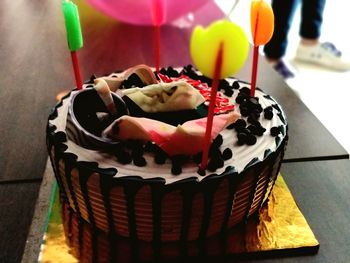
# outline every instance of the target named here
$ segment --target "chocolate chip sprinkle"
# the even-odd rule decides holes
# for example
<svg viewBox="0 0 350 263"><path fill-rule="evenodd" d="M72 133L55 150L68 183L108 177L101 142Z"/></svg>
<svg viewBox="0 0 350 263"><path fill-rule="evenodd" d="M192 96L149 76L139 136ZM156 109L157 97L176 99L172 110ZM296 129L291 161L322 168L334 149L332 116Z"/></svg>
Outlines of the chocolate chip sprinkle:
<svg viewBox="0 0 350 263"><path fill-rule="evenodd" d="M134 166L135 165L139 167L147 166L146 165L147 163L144 157L142 156L140 156L133 159Z"/></svg>
<svg viewBox="0 0 350 263"><path fill-rule="evenodd" d="M257 138L252 134L249 134L247 137L246 141L247 145L253 145L257 142Z"/></svg>
<svg viewBox="0 0 350 263"><path fill-rule="evenodd" d="M165 155L157 154L155 154L154 157L154 161L155 163L160 165L165 163L167 158Z"/></svg>
<svg viewBox="0 0 350 263"><path fill-rule="evenodd" d="M174 175L178 175L182 173L182 169L181 165L175 164L173 164L171 168L171 173Z"/></svg>
<svg viewBox="0 0 350 263"><path fill-rule="evenodd" d="M279 135L280 131L280 127L275 126L271 128L270 131L271 136L275 137Z"/></svg>
<svg viewBox="0 0 350 263"><path fill-rule="evenodd" d="M224 160L228 160L232 158L233 154L232 155L232 150L229 148L227 148L223 151L222 156Z"/></svg>
<svg viewBox="0 0 350 263"><path fill-rule="evenodd" d="M182 173L182 168L183 164L187 161L187 157L184 155L175 155L171 157L172 165L171 172L173 175L177 175Z"/></svg>
<svg viewBox="0 0 350 263"><path fill-rule="evenodd" d="M117 158L118 162L120 162L122 164L128 164L132 162L132 158L129 152L128 152L124 150L119 150L121 151L116 152L116 154L115 154Z"/></svg>
<svg viewBox="0 0 350 263"><path fill-rule="evenodd" d="M223 142L223 138L221 134L220 134L213 140L213 144L214 144L219 147L221 146Z"/></svg>
<svg viewBox="0 0 350 263"><path fill-rule="evenodd" d="M223 167L224 165L224 160L221 158L214 157L209 160L207 169L212 172L216 171L218 169Z"/></svg>
<svg viewBox="0 0 350 263"><path fill-rule="evenodd" d="M238 81L234 81L232 84L232 88L235 89L239 89L240 87L240 85Z"/></svg>

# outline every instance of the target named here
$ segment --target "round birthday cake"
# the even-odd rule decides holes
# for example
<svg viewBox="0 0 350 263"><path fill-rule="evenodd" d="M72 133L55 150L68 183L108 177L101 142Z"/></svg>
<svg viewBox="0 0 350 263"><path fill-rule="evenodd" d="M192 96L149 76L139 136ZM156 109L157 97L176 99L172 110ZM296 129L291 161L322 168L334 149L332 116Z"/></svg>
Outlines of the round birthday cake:
<svg viewBox="0 0 350 263"><path fill-rule="evenodd" d="M189 65L183 68L164 68L157 72L144 65L138 65L123 72L92 79L83 85L83 89L72 91L57 104L49 118L47 132L47 143L49 153L59 187L67 242L76 250L76 256L103 257L113 257L113 248L118 238L149 243L156 247L170 242L182 244L192 241L204 240L212 236L223 234L232 227L245 223L250 216L258 214L260 208L267 202L280 168L288 138L286 117L281 107L273 98L257 88L254 97L250 96L250 84L233 78L221 79L216 97L211 98L212 81ZM201 167L209 103L213 101L215 105L207 164Z"/></svg>

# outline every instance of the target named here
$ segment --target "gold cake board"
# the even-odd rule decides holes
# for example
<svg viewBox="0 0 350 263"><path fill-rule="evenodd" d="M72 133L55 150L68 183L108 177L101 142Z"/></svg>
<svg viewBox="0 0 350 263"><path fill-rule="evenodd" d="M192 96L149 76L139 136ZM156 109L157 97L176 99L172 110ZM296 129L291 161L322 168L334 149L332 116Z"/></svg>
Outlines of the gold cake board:
<svg viewBox="0 0 350 263"><path fill-rule="evenodd" d="M270 197L268 205L260 212L260 221L253 217L249 219L246 226L233 229L227 236L225 243L225 256L235 258L257 258L275 256L289 256L304 254L314 254L318 252L319 244L302 213L295 202L293 197L281 175L279 175ZM71 255L69 247L66 245L61 217L58 194L53 193L53 197L47 230L44 237L41 251L39 261L44 263L53 262L70 263L79 261ZM219 247L216 249L212 247L209 251L207 255L213 258L222 256L222 248ZM217 246L218 242L213 239L209 239L205 247Z"/></svg>

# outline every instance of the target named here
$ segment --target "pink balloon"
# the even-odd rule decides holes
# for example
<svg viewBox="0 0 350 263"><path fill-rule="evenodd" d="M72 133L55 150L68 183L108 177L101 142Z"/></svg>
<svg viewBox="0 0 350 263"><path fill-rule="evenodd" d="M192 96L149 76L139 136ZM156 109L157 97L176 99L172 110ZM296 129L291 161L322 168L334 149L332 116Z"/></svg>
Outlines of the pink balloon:
<svg viewBox="0 0 350 263"><path fill-rule="evenodd" d="M120 21L133 24L144 25L153 25L152 14L152 4L153 0L87 0L92 6L101 11L107 15L112 17ZM164 23L170 22L190 12L194 11L208 2L213 0L163 0L164 6Z"/></svg>

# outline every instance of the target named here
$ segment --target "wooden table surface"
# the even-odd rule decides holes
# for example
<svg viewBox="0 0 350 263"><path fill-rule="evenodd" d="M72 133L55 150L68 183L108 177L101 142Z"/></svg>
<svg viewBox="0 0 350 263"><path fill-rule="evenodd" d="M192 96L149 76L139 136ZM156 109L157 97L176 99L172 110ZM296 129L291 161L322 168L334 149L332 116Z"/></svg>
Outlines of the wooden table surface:
<svg viewBox="0 0 350 263"><path fill-rule="evenodd" d="M243 262L275 263L277 262L286 263L302 262L315 263L341 263L350 262L350 204L349 200L350 186L350 178L349 174L350 164L350 160L329 160L327 161L318 161L291 163L283 164L281 172L299 207L309 224L320 244L319 252L315 255L307 256L252 260Z"/></svg>
<svg viewBox="0 0 350 263"><path fill-rule="evenodd" d="M67 45L60 1L18 0L16 1L0 1L0 77L2 84L0 91L0 121L1 125L0 136L0 262L17 262L21 259L47 159L45 140L45 131L48 115L55 102L56 93L74 86L74 80ZM74 1L79 4L84 40L84 47L79 53L83 78L88 79L93 74L100 75L142 63L154 66L152 35L152 27L128 25L114 21L99 14L86 5L83 1ZM326 159L347 159L349 155L308 109L277 75L266 64L264 60L260 60L258 85L272 95L284 106L289 122L290 140L286 157L286 162ZM173 25L162 26L161 61L162 65L182 66L191 63L188 48L189 39L192 27L197 24L206 24L224 15L212 2L194 13L194 19L181 27ZM248 60L245 66L236 76L249 81L251 60ZM304 164L294 164L299 168ZM335 187L330 183L327 187ZM306 198L304 193L300 199Z"/></svg>

